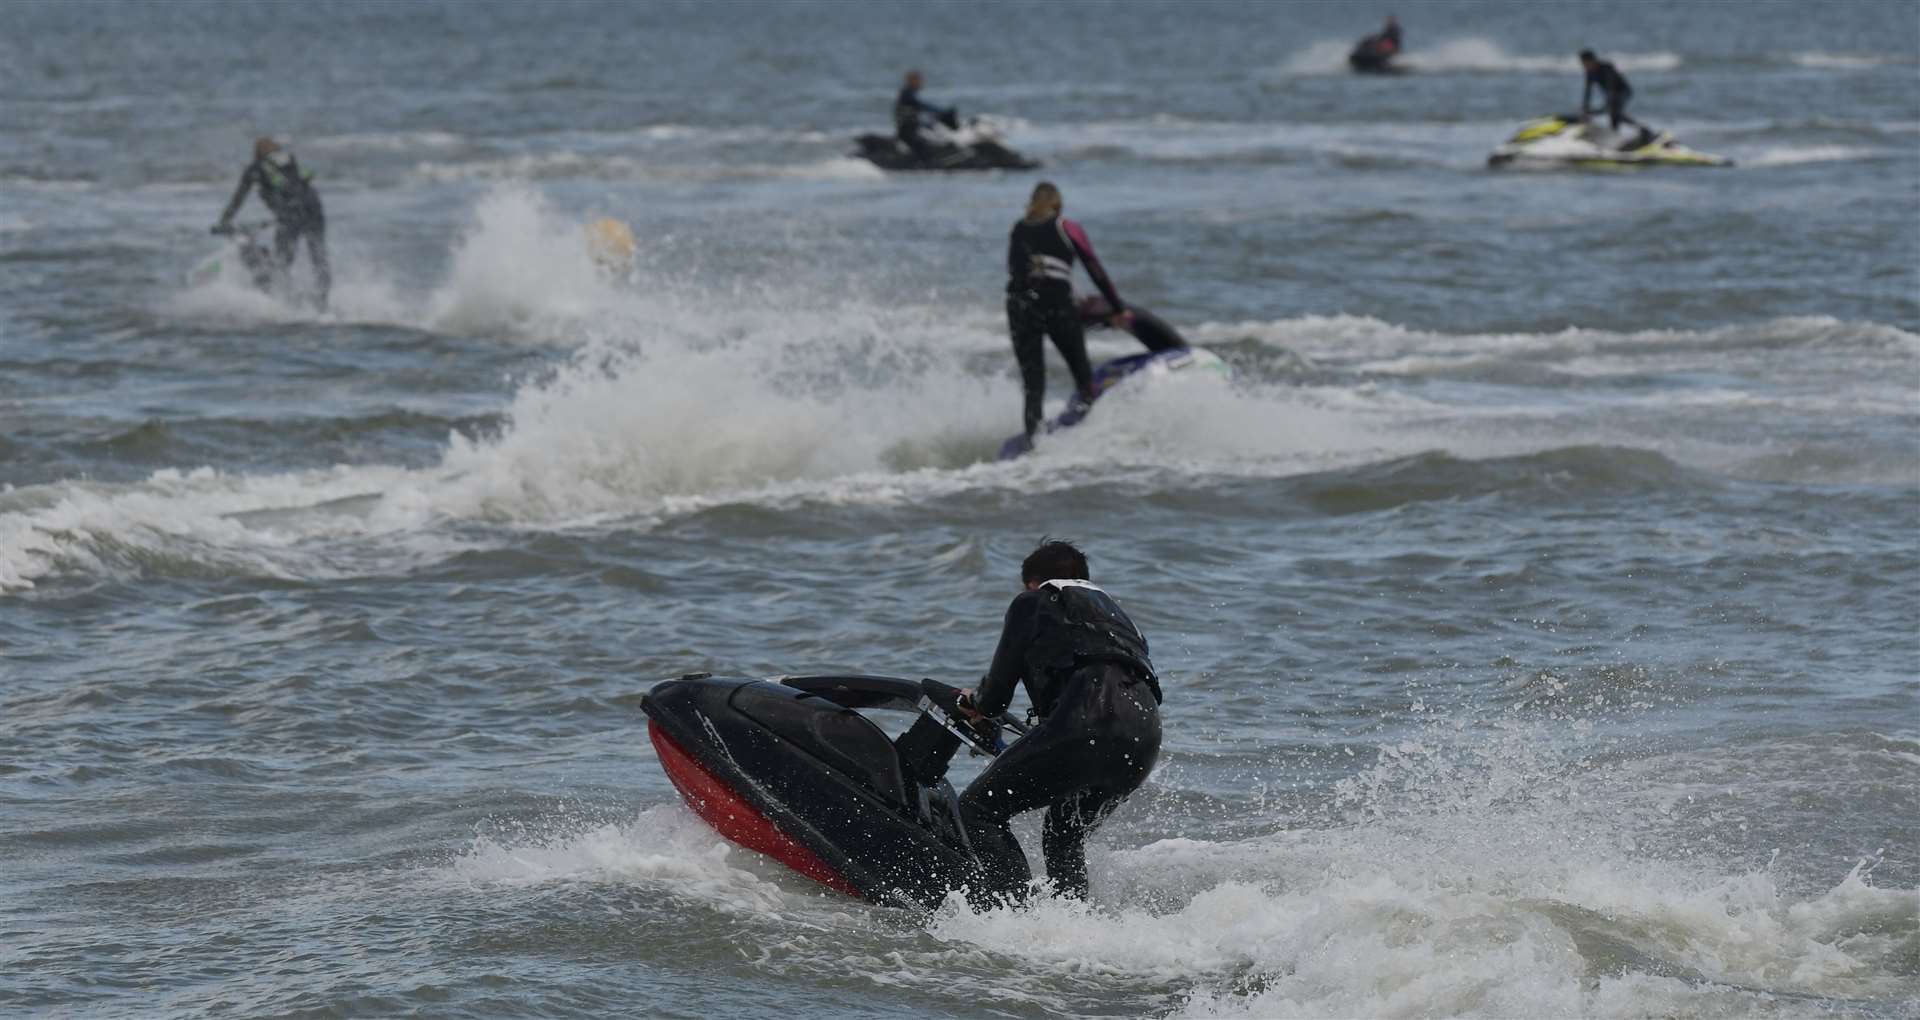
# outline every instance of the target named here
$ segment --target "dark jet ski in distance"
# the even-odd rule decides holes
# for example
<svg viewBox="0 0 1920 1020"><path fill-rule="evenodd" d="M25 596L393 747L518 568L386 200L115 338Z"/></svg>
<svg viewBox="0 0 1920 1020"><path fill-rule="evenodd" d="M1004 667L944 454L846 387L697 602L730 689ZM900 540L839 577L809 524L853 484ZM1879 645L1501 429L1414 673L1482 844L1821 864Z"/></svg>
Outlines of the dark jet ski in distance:
<svg viewBox="0 0 1920 1020"><path fill-rule="evenodd" d="M1401 34L1397 19L1389 17L1381 31L1363 37L1349 53L1348 62L1351 69L1358 73L1390 74L1403 72L1407 68L1394 60L1402 51Z"/></svg>
<svg viewBox="0 0 1920 1020"><path fill-rule="evenodd" d="M862 134L856 139L859 149L854 155L868 160L883 169L893 171L927 171L1022 170L1039 168L1040 164L1007 147L994 129L976 117L962 126L957 120L943 121L941 127L924 129L922 136L931 147L925 156L916 153L892 134Z"/></svg>
<svg viewBox="0 0 1920 1020"><path fill-rule="evenodd" d="M876 903L932 909L957 889L988 902L1000 891L979 889L977 864L952 785L944 778L949 762L964 742L982 755L999 752L1001 728L1025 729L1005 714L989 726L968 725L954 709L958 689L935 681L869 676L814 676L756 680L693 674L658 684L642 698L649 734L667 776L690 807L727 840L774 859L838 892ZM895 741L861 712L891 711L915 714L918 719Z"/></svg>

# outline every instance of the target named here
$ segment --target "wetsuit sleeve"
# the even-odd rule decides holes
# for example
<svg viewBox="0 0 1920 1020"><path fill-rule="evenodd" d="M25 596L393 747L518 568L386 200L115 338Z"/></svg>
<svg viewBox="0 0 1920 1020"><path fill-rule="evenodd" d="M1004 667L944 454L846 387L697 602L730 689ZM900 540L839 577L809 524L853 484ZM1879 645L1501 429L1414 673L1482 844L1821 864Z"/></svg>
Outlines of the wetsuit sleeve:
<svg viewBox="0 0 1920 1020"><path fill-rule="evenodd" d="M974 702L977 709L988 717L996 716L1005 711L1011 702L1014 691L1024 677L1026 653L1037 633L1037 596L1029 592L1024 592L1013 600L1008 609L1000 638L988 671L976 691Z"/></svg>
<svg viewBox="0 0 1920 1020"><path fill-rule="evenodd" d="M1596 83L1595 76L1592 72L1588 72L1585 77L1580 108L1583 113L1587 112L1590 108L1590 99L1593 88Z"/></svg>
<svg viewBox="0 0 1920 1020"><path fill-rule="evenodd" d="M229 223L242 205L254 185L257 175L255 166L251 162L243 172L235 191L218 221L222 224Z"/></svg>
<svg viewBox="0 0 1920 1020"><path fill-rule="evenodd" d="M1094 251L1089 238L1079 224L1063 217L1060 221L1061 228L1085 265L1089 275L1111 308L1113 314L1124 312L1127 308Z"/></svg>

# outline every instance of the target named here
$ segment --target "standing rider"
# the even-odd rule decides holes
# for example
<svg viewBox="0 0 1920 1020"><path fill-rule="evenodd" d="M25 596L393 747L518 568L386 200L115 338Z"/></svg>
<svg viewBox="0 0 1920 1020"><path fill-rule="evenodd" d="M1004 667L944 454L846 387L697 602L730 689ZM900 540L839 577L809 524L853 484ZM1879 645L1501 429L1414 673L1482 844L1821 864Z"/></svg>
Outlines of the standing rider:
<svg viewBox="0 0 1920 1020"><path fill-rule="evenodd" d="M311 181L311 172L303 171L292 153L267 136L255 139L254 158L244 170L236 190L212 232L220 235L231 231L232 220L251 190L257 187L262 201L276 217L274 249L280 271L289 270L294 259L296 242L304 237L317 280L319 303L324 308L328 300L331 278L325 242L325 218L320 196Z"/></svg>
<svg viewBox="0 0 1920 1020"><path fill-rule="evenodd" d="M953 128L957 123L957 114L954 108L940 108L920 100L919 91L924 85L923 75L916 69L905 73L902 87L896 98L893 113L897 137L918 157L924 159L932 156L933 148L921 134L926 118L938 119Z"/></svg>
<svg viewBox="0 0 1920 1020"><path fill-rule="evenodd" d="M1107 304L1111 323L1124 329L1127 310L1079 224L1062 216L1063 197L1054 183L1042 181L1034 187L1025 215L1011 230L1008 253L1007 311L1012 343L1022 377L1025 439L1030 443L1041 422L1046 370L1041 337L1050 336L1073 376L1078 409L1083 410L1093 402L1092 375L1086 351L1084 332L1072 293L1072 271L1076 258L1083 263Z"/></svg>
<svg viewBox="0 0 1920 1020"><path fill-rule="evenodd" d="M1624 108L1633 95L1632 87L1613 63L1600 60L1591 49L1583 49L1578 56L1585 73L1581 110L1583 118L1599 112L1599 108L1589 106L1593 89L1599 88L1605 102L1605 110L1609 115L1611 128L1617 132L1622 122L1645 129L1643 125L1624 114Z"/></svg>
<svg viewBox="0 0 1920 1020"><path fill-rule="evenodd" d="M1160 689L1144 637L1113 598L1089 583L1086 557L1069 542L1044 540L1022 563L1023 590L1010 604L991 666L977 690L961 694L960 710L991 718L1005 711L1018 684L1024 681L1038 721L1031 732L997 757L960 796L960 808L982 870L980 886L991 895L1021 897L1029 871L1023 851L1008 825L1012 816L1046 806L1041 838L1047 873L1057 895L1086 899L1088 887L1084 846L1088 834L1145 780L1155 762L1161 742Z"/></svg>

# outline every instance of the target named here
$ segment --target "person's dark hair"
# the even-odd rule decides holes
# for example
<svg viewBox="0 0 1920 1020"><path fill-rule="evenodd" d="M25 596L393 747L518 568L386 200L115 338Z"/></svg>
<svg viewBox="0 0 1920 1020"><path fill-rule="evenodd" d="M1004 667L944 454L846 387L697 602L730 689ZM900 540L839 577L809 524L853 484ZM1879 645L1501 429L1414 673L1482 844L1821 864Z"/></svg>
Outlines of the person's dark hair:
<svg viewBox="0 0 1920 1020"><path fill-rule="evenodd" d="M1582 49L1578 55L1579 59L1583 61L1587 61L1598 60L1595 52L1590 49Z"/></svg>
<svg viewBox="0 0 1920 1020"><path fill-rule="evenodd" d="M1089 568L1085 555L1070 542L1043 538L1041 542L1022 562L1022 583L1035 583L1053 580L1089 580Z"/></svg>

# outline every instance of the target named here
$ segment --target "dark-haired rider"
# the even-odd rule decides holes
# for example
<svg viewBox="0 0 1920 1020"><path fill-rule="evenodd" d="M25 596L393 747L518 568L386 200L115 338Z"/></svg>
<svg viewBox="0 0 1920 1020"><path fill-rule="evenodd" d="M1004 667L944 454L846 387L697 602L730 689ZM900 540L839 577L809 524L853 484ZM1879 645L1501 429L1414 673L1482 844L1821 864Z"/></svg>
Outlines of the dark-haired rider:
<svg viewBox="0 0 1920 1020"><path fill-rule="evenodd" d="M1124 330L1136 338L1152 353L1189 347L1187 340L1170 324L1149 310L1136 304L1130 307L1117 321L1106 299L1097 295L1089 295L1078 300L1076 305L1082 324L1088 329L1098 329L1113 326Z"/></svg>
<svg viewBox="0 0 1920 1020"><path fill-rule="evenodd" d="M1589 105L1594 88L1600 89L1610 121L1610 127L1617 132L1623 122L1645 130L1644 126L1624 113L1625 105L1633 97L1633 91L1627 80L1613 63L1600 60L1592 50L1586 49L1579 52L1579 58L1585 73L1581 109L1583 118L1602 111Z"/></svg>
<svg viewBox="0 0 1920 1020"><path fill-rule="evenodd" d="M319 195L311 181L311 173L302 170L294 156L269 137L260 137L255 141L254 158L244 170L235 192L212 231L219 235L230 231L233 218L251 191L257 188L261 199L276 218L274 249L278 265L283 272L292 266L296 243L304 237L317 280L319 302L323 308L328 300L331 277L325 242L325 216Z"/></svg>
<svg viewBox="0 0 1920 1020"><path fill-rule="evenodd" d="M918 158L929 158L935 153L932 146L920 133L929 119L945 122L950 128L958 122L955 109L933 106L920 99L919 90L924 86L924 78L919 70L911 70L905 74L902 87L896 97L893 113L897 136Z"/></svg>
<svg viewBox="0 0 1920 1020"><path fill-rule="evenodd" d="M1023 416L1025 435L1030 441L1041 423L1046 371L1041 338L1049 336L1067 364L1075 384L1077 407L1083 411L1093 401L1092 374L1086 352L1084 331L1072 292L1073 265L1081 261L1112 312L1112 321L1119 326L1127 310L1079 224L1062 216L1063 196L1053 183L1042 181L1034 187L1025 216L1010 230L1008 257L1007 312L1012 343L1021 374L1024 394Z"/></svg>
<svg viewBox="0 0 1920 1020"><path fill-rule="evenodd" d="M1023 591L1010 603L992 663L977 690L962 694L961 709L991 718L1005 711L1018 684L1024 682L1038 720L1032 731L997 757L960 796L960 808L981 867L980 884L989 895L1022 898L1029 871L1025 856L1008 825L1012 816L1045 806L1041 848L1056 894L1084 899L1088 893L1084 842L1092 830L1145 780L1155 762L1161 741L1160 689L1144 637L1115 600L1089 582L1085 556L1069 542L1048 541L1039 546L1022 564Z"/></svg>

